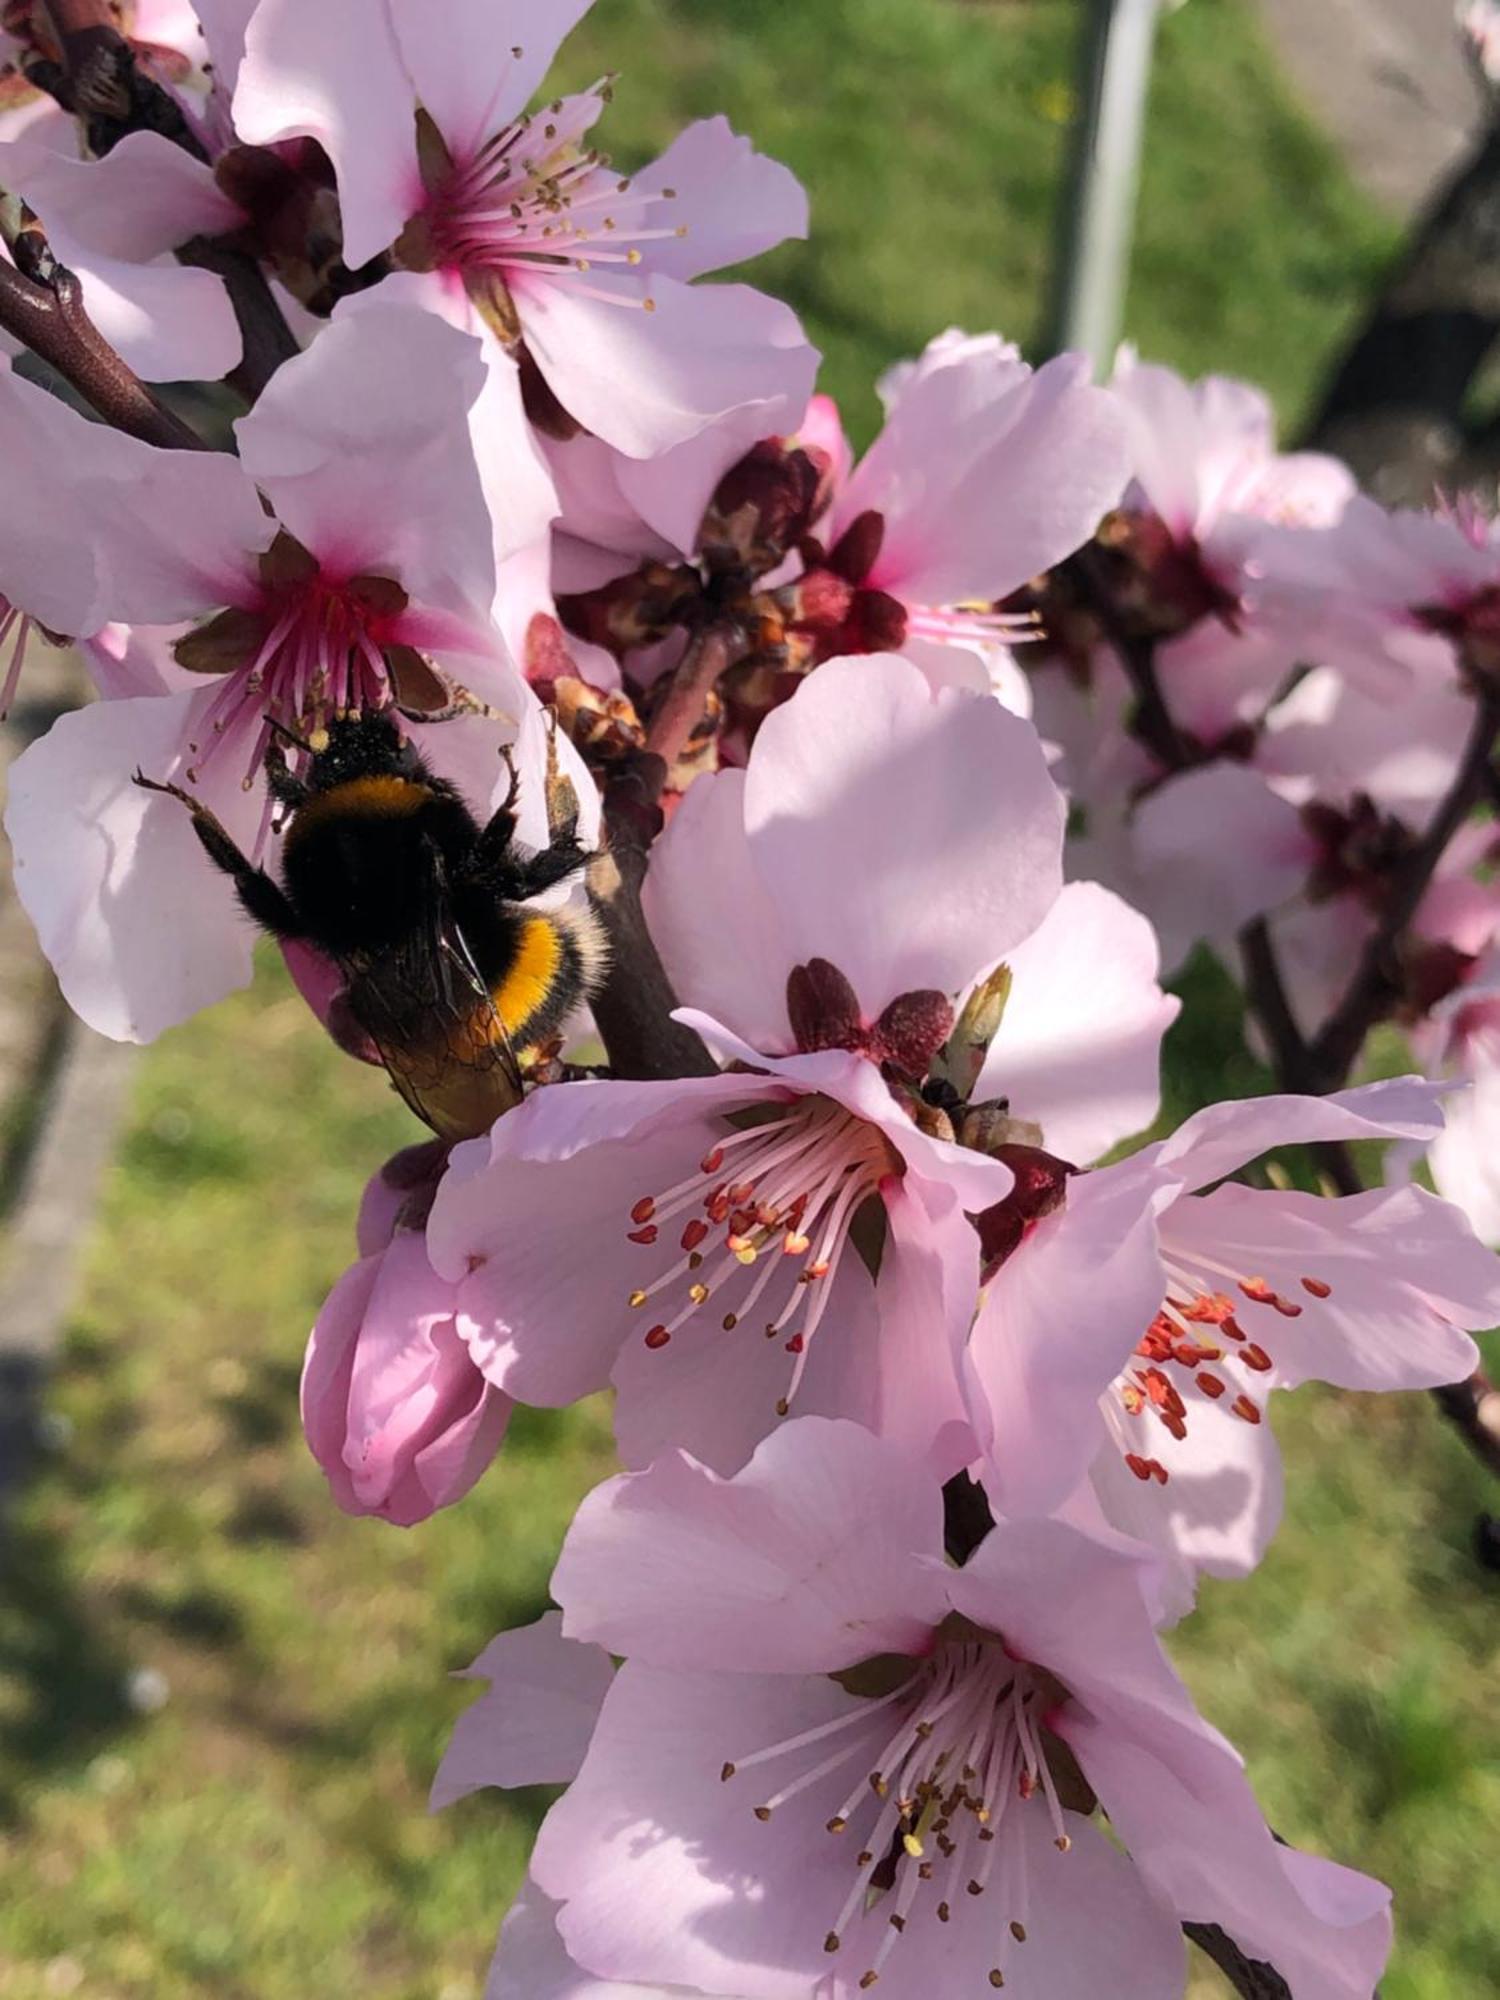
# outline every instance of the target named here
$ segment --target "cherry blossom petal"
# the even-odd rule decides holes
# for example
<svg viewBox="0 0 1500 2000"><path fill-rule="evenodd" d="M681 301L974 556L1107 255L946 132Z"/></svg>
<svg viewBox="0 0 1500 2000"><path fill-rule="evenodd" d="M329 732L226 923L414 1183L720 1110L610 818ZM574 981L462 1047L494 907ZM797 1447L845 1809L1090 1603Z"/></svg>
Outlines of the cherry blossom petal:
<svg viewBox="0 0 1500 2000"><path fill-rule="evenodd" d="M885 540L868 582L910 603L941 605L1003 597L1089 540L1101 516L1119 500L1127 474L1123 428L1107 393L1091 385L1085 358L1061 356L1033 374L1018 361L982 354L933 370L903 390L879 439L858 467L835 507L828 531L834 537L861 512L872 508L885 515Z"/></svg>
<svg viewBox="0 0 1500 2000"><path fill-rule="evenodd" d="M745 772L723 771L692 783L652 851L642 897L647 922L677 996L684 1005L737 1025L759 1051L789 1051L794 1045L787 1014L786 981L797 959L783 932L778 901L754 867L745 827Z"/></svg>
<svg viewBox="0 0 1500 2000"><path fill-rule="evenodd" d="M1160 1044L1181 1003L1160 991L1157 940L1150 924L1112 893L1092 883L1068 884L1038 929L1011 952L1007 961L1014 980L1001 1026L972 1095L976 1101L1004 1096L1014 1116L1040 1124L1048 1151L1084 1165L1152 1122L1159 1106Z"/></svg>
<svg viewBox="0 0 1500 2000"><path fill-rule="evenodd" d="M271 499L281 523L335 575L392 575L424 608L487 613L495 595L495 559L491 526L468 428L469 415L487 380L479 341L408 305L371 305L332 324L311 349L281 368L252 412L236 426L243 464Z"/></svg>
<svg viewBox="0 0 1500 2000"><path fill-rule="evenodd" d="M550 1611L530 1625L500 1633L461 1675L491 1684L459 1717L431 1788L430 1806L435 1811L482 1787L514 1788L570 1782L581 1766L604 1699L613 1680L614 1667L606 1651L563 1637L561 1612Z"/></svg>
<svg viewBox="0 0 1500 2000"><path fill-rule="evenodd" d="M1477 1350L1463 1327L1487 1328L1500 1322L1500 1260L1476 1238L1461 1211L1415 1187L1381 1189L1331 1202L1318 1196L1225 1184L1212 1193L1176 1203L1161 1226L1167 1258L1264 1279L1283 1304L1273 1311L1247 1304L1240 1323L1263 1344L1273 1364L1267 1385L1289 1388L1316 1379L1350 1389L1389 1390L1436 1386L1464 1379L1478 1363Z"/></svg>
<svg viewBox="0 0 1500 2000"><path fill-rule="evenodd" d="M368 0L262 0L246 25L234 96L234 119L240 137L248 143L267 145L299 136L318 140L333 161L338 181L345 261L353 270L391 244L424 200L416 153L413 92L385 5L371 5Z"/></svg>
<svg viewBox="0 0 1500 2000"><path fill-rule="evenodd" d="M546 1897L529 1880L523 1886L503 1924L485 1990L485 2000L702 2000L684 1988L599 1980L570 1961L557 1928L559 1906Z"/></svg>
<svg viewBox="0 0 1500 2000"><path fill-rule="evenodd" d="M678 228L679 236L651 246L649 260L651 271L684 281L746 261L789 239L808 236L808 199L800 183L785 165L756 151L750 139L737 134L722 115L688 125L657 160L631 177L635 196L660 196L669 188L676 191L664 219Z"/></svg>
<svg viewBox="0 0 1500 2000"><path fill-rule="evenodd" d="M96 468L88 461L80 467L75 452L86 455L94 432L108 439L103 427L88 425L59 400L0 363L0 447L7 473L0 485L0 595L58 633L80 635L97 631L108 615L103 599L100 556L91 534L79 533L81 475ZM107 449L98 470L108 476L120 461Z"/></svg>
<svg viewBox="0 0 1500 2000"><path fill-rule="evenodd" d="M1243 765L1220 762L1174 777L1144 798L1133 817L1132 837L1137 864L1150 883L1166 967L1175 967L1199 937L1230 946L1244 924L1291 898L1302 885L1316 852L1295 808L1273 791L1260 775Z"/></svg>
<svg viewBox="0 0 1500 2000"><path fill-rule="evenodd" d="M1442 1195L1460 1207L1485 1243L1500 1244L1500 1088L1500 1068L1487 1063L1477 1067L1466 1090L1455 1092L1447 1103L1445 1128L1433 1142L1427 1156L1434 1183Z"/></svg>
<svg viewBox="0 0 1500 2000"><path fill-rule="evenodd" d="M559 48L593 0L552 0L543 8L524 0L388 0L396 37L418 100L434 120L456 161L468 161L483 142L520 116L544 80Z"/></svg>
<svg viewBox="0 0 1500 2000"><path fill-rule="evenodd" d="M105 702L65 715L11 767L5 823L15 851L15 884L70 1006L91 1026L114 1039L144 1042L250 980L253 932L224 878L208 863L185 810L174 800L146 793L131 782L137 767L156 779L182 782L199 718L213 698L209 691ZM236 772L209 800L234 836L249 846L259 827L263 795L242 793Z"/></svg>
<svg viewBox="0 0 1500 2000"><path fill-rule="evenodd" d="M128 262L82 247L74 251L60 231L54 239L54 247L81 279L86 307L100 333L138 375L150 382L189 380L218 381L239 363L242 353L242 335L222 280L213 273L168 262L156 264Z"/></svg>
<svg viewBox="0 0 1500 2000"><path fill-rule="evenodd" d="M662 1084L588 1083L555 1086L534 1095L498 1123L490 1139L457 1149L437 1196L428 1229L432 1263L459 1283L459 1320L477 1364L495 1384L525 1402L560 1407L607 1385L619 1347L640 1323L627 1301L641 1281L641 1248L627 1237L636 1197L670 1186L693 1168L720 1136L715 1114L782 1093L772 1079L721 1076Z"/></svg>
<svg viewBox="0 0 1500 2000"><path fill-rule="evenodd" d="M1175 1620L1192 1607L1197 1572L1230 1578L1244 1577L1257 1567L1279 1528L1283 1510L1284 1476L1280 1451L1268 1424L1250 1425L1238 1419L1226 1403L1195 1399L1185 1436L1153 1447L1170 1472L1167 1485L1138 1479L1128 1468L1118 1443L1112 1440L1099 1452L1090 1470L1090 1480L1108 1521L1121 1532L1157 1550L1175 1579L1165 1610Z"/></svg>
<svg viewBox="0 0 1500 2000"><path fill-rule="evenodd" d="M216 77L221 88L232 96L236 86L240 64L243 59L247 26L260 0L194 0L194 11L202 25Z"/></svg>
<svg viewBox="0 0 1500 2000"><path fill-rule="evenodd" d="M852 1861L845 1845L822 1831L849 1791L848 1770L833 1770L783 1809L778 1823L766 1826L752 1814L754 1773L734 1783L720 1782L723 1764L856 1711L863 1705L828 1678L781 1675L688 1674L627 1663L617 1674L580 1776L544 1821L532 1860L539 1888L565 1903L557 1924L574 1961L605 1978L655 1980L721 1994L748 1992L757 2000L802 2000L827 1969L823 1938L847 1894ZM884 1735L878 1713L871 1718L872 1755Z"/></svg>
<svg viewBox="0 0 1500 2000"><path fill-rule="evenodd" d="M966 1364L974 1419L987 1460L986 1482L1001 1510L1014 1516L1052 1512L1079 1483L1100 1445L1104 1430L1098 1404L1159 1309L1167 1284L1157 1245L1156 1217L1173 1191L1132 1163L1070 1180L1063 1209L1036 1224L990 1282L973 1331Z"/></svg>
<svg viewBox="0 0 1500 2000"><path fill-rule="evenodd" d="M172 252L195 236L218 236L243 226L244 213L220 191L209 166L156 132L129 132L99 161L71 158L32 140L0 143L0 182L34 209L51 234L65 234L73 244L130 263L144 263Z"/></svg>
<svg viewBox="0 0 1500 2000"><path fill-rule="evenodd" d="M744 285L688 286L668 277L649 280L589 272L586 286L569 276L550 278L516 270L509 278L529 349L563 407L589 430L630 457L647 458L695 436L712 422L747 403L785 408L785 417L771 429L790 429L805 406L818 359L790 308Z"/></svg>
<svg viewBox="0 0 1500 2000"><path fill-rule="evenodd" d="M1275 1147L1293 1144L1406 1138L1427 1143L1441 1130L1443 1104L1451 1087L1406 1076L1323 1097L1272 1096L1227 1102L1210 1107L1187 1120L1172 1137L1153 1150L1155 1157L1189 1188L1207 1187Z"/></svg>
<svg viewBox="0 0 1500 2000"><path fill-rule="evenodd" d="M855 1424L808 1417L766 1439L736 1478L725 1481L680 1451L664 1455L650 1470L606 1482L585 1499L568 1533L552 1582L566 1634L650 1664L738 1672L833 1672L884 1652L921 1654L947 1610L941 1570L942 1516L940 1487L897 1447Z"/></svg>
<svg viewBox="0 0 1500 2000"><path fill-rule="evenodd" d="M828 662L762 724L745 783L745 823L753 859L800 962L822 956L843 971L872 1020L897 995L926 988L954 994L1036 928L1060 893L1063 805L1034 730L985 697L931 693L918 668L895 655Z"/></svg>

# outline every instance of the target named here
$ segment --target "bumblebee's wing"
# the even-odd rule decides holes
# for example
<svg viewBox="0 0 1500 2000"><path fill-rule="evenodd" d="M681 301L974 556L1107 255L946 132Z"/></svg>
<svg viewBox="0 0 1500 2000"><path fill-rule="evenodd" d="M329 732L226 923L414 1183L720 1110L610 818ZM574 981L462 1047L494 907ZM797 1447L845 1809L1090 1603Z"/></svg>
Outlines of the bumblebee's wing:
<svg viewBox="0 0 1500 2000"><path fill-rule="evenodd" d="M520 1067L503 1021L453 913L439 856L433 855L432 889L423 924L396 948L381 953L355 971L349 986L350 1007L374 1043L394 1083L413 1110L442 1137L456 1139L482 1133L523 1095Z"/></svg>

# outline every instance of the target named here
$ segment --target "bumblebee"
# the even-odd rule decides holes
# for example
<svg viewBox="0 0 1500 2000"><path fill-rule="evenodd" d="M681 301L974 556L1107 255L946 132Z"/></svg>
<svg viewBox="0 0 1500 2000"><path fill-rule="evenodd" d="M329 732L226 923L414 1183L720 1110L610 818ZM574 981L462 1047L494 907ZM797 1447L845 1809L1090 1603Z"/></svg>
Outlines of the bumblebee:
<svg viewBox="0 0 1500 2000"><path fill-rule="evenodd" d="M578 872L590 858L577 838L577 795L550 755L547 782L549 845L535 854L515 841L518 777L512 762L510 792L482 827L453 786L436 775L388 715L376 712L335 720L316 738L300 777L274 754L266 766L272 794L285 813L280 883L245 857L213 813L183 789L136 774L136 782L186 805L206 854L233 881L242 907L258 926L282 942L300 941L332 961L344 978L328 1023L338 1039L375 1054L412 1110L446 1141L478 1136L521 1099L526 1074L555 1044L569 1015L595 991L605 963L602 933L592 910L538 911L527 901Z"/></svg>

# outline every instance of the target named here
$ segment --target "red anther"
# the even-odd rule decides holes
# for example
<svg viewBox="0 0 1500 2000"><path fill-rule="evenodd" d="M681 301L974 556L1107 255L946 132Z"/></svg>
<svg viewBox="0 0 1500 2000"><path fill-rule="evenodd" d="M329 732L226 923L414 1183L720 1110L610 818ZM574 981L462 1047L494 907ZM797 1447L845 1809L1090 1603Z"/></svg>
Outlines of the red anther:
<svg viewBox="0 0 1500 2000"><path fill-rule="evenodd" d="M656 1204L653 1197L646 1196L639 1199L633 1206L630 1212L632 1221L639 1225L646 1224L651 1220L655 1212Z"/></svg>
<svg viewBox="0 0 1500 2000"><path fill-rule="evenodd" d="M1225 1393L1226 1385L1222 1379L1207 1371L1203 1371L1196 1376L1197 1387L1212 1400L1216 1400Z"/></svg>
<svg viewBox="0 0 1500 2000"><path fill-rule="evenodd" d="M752 1180L729 1185L727 1192L729 1201L736 1206L742 1207L753 1201L755 1193L755 1185Z"/></svg>
<svg viewBox="0 0 1500 2000"><path fill-rule="evenodd" d="M641 1245L650 1246L656 1242L659 1234L657 1224L648 1224L644 1227L627 1233L628 1240Z"/></svg>
<svg viewBox="0 0 1500 2000"><path fill-rule="evenodd" d="M645 1345L654 1351L663 1348L669 1341L671 1337L668 1327L664 1324L657 1324L650 1329L644 1337Z"/></svg>
<svg viewBox="0 0 1500 2000"><path fill-rule="evenodd" d="M1257 1425L1261 1422L1261 1409L1249 1396L1239 1395L1231 1406L1233 1414L1250 1424Z"/></svg>
<svg viewBox="0 0 1500 2000"><path fill-rule="evenodd" d="M722 1164L724 1156L724 1151L722 1147L715 1147L700 1160L700 1171L707 1176L711 1176L717 1172Z"/></svg>
<svg viewBox="0 0 1500 2000"><path fill-rule="evenodd" d="M1302 1277L1299 1282L1309 1294L1318 1299L1327 1299L1331 1294L1332 1286L1321 1280L1308 1277Z"/></svg>
<svg viewBox="0 0 1500 2000"><path fill-rule="evenodd" d="M1256 1303L1271 1305L1275 1303L1277 1296L1274 1289L1262 1275L1239 1280L1239 1289L1247 1298Z"/></svg>
<svg viewBox="0 0 1500 2000"><path fill-rule="evenodd" d="M799 1332L785 1343L786 1351L794 1355L801 1354L804 1349L805 1343L803 1334Z"/></svg>
<svg viewBox="0 0 1500 2000"><path fill-rule="evenodd" d="M691 1252L709 1236L709 1225L700 1218L692 1218L686 1225L681 1235L680 1246L685 1252Z"/></svg>
<svg viewBox="0 0 1500 2000"><path fill-rule="evenodd" d="M1124 1462L1135 1477L1143 1483L1149 1481L1151 1475L1150 1462L1137 1453L1125 1453Z"/></svg>
<svg viewBox="0 0 1500 2000"><path fill-rule="evenodd" d="M820 1261L806 1267L804 1275L808 1280L816 1280L826 1277L831 1265L826 1261Z"/></svg>
<svg viewBox="0 0 1500 2000"><path fill-rule="evenodd" d="M1271 1302L1278 1313L1287 1318L1295 1318L1301 1316L1305 1308L1299 1303L1290 1301L1279 1295L1275 1295Z"/></svg>
<svg viewBox="0 0 1500 2000"><path fill-rule="evenodd" d="M737 1314L730 1312L725 1315L722 1324L723 1330L727 1332L735 1329L739 1323Z"/></svg>
<svg viewBox="0 0 1500 2000"><path fill-rule="evenodd" d="M1259 1373L1269 1372L1273 1365L1271 1358L1261 1346L1252 1343L1242 1349L1239 1358L1248 1369Z"/></svg>
<svg viewBox="0 0 1500 2000"><path fill-rule="evenodd" d="M783 1247L784 1254L791 1257L805 1256L811 1248L810 1238L790 1230L784 1238Z"/></svg>
<svg viewBox="0 0 1500 2000"><path fill-rule="evenodd" d="M1169 1475L1166 1467L1157 1460L1151 1460L1149 1464L1149 1473L1151 1478L1164 1488L1168 1483Z"/></svg>
<svg viewBox="0 0 1500 2000"><path fill-rule="evenodd" d="M1219 1322L1221 1332L1234 1341L1243 1342L1247 1337L1243 1329L1232 1316Z"/></svg>
<svg viewBox="0 0 1500 2000"><path fill-rule="evenodd" d="M721 1225L729 1218L730 1204L727 1194L722 1190L716 1190L705 1199L704 1204L705 1211L710 1221L716 1226Z"/></svg>
<svg viewBox="0 0 1500 2000"><path fill-rule="evenodd" d="M729 1228L732 1235L747 1238L759 1225L758 1215L753 1207L740 1207L733 1210L729 1218Z"/></svg>

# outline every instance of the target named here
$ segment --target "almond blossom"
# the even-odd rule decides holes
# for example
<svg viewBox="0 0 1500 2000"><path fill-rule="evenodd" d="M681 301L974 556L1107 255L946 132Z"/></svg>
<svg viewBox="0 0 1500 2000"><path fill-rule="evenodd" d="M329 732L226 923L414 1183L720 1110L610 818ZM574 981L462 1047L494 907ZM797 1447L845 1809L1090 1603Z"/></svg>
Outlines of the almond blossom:
<svg viewBox="0 0 1500 2000"><path fill-rule="evenodd" d="M493 531L471 445L466 415L484 380L476 344L426 314L374 305L330 330L310 351L284 367L238 431L240 457L133 447L131 505L114 507L95 532L96 559L108 584L93 616L157 626L199 616L152 690L66 715L13 768L7 814L21 895L73 1008L105 1034L144 1041L248 978L251 933L178 802L133 785L133 772L190 787L254 861L275 853L276 835L264 764L272 745L303 738L343 708L439 707L449 696L431 661L508 722L490 724L482 798L505 785L499 747L541 716L489 617L496 588ZM132 443L75 419L66 464L83 487ZM432 754L470 761L469 723L430 731ZM39 562L37 575L59 574L72 559L60 541ZM12 489L6 532L28 504Z"/></svg>
<svg viewBox="0 0 1500 2000"><path fill-rule="evenodd" d="M435 1267L456 1281L472 1352L495 1384L522 1401L561 1405L614 1380L620 1448L636 1464L678 1440L731 1470L788 1410L829 1409L889 1425L955 1470L971 1452L948 1337L966 1331L978 1282L978 1243L967 1215L1001 1200L1011 1183L1005 1166L956 1144L944 1115L924 1116L919 1087L954 1021L951 999L1038 927L1060 892L1061 805L1034 731L983 696L933 691L909 661L881 655L825 665L764 723L748 766L693 785L654 864L647 906L691 1024L729 1068L719 1075L663 1083L593 1082L550 1087L498 1123L489 1139L457 1149L428 1232Z"/></svg>
<svg viewBox="0 0 1500 2000"><path fill-rule="evenodd" d="M876 1985L904 2000L997 1987L1039 2000L1102 1992L1169 2000L1186 1989L1180 1921L1219 1922L1250 1957L1275 1962L1298 2000L1368 2000L1389 1946L1388 1892L1378 1883L1274 1842L1232 1749L1197 1713L1152 1632L1150 1558L1060 1522L999 1522L960 1569L945 1566L939 1486L895 1446L849 1423L806 1418L764 1442L740 1475L726 1482L680 1451L594 1492L576 1517L553 1580L566 1636L623 1655L576 1778L541 1828L532 1865L537 1888L560 1905L556 1926L569 1957L602 1979L652 1981L761 2000L847 1999ZM1101 1806L1124 1850L1107 1840L1093 1816Z"/></svg>
<svg viewBox="0 0 1500 2000"><path fill-rule="evenodd" d="M1220 1182L1274 1145L1377 1139L1429 1143L1441 1129L1442 1089L1409 1078L1320 1099L1277 1097L1213 1106L1131 1159L1065 1181L990 1280L967 1356L975 1415L995 1505L1012 1514L1053 1512L1089 1473L1109 1521L1174 1558L1176 1608L1190 1601L1192 1574L1244 1575L1258 1563L1280 1522L1280 1455L1265 1419L1267 1392L1317 1379L1348 1389L1385 1390L1438 1386L1466 1378L1478 1359L1468 1332L1500 1321L1500 1270L1458 1209L1411 1186L1334 1199Z"/></svg>
<svg viewBox="0 0 1500 2000"><path fill-rule="evenodd" d="M523 398L540 431L565 437L581 426L631 458L643 459L685 443L732 410L753 409L755 434L787 429L807 400L816 360L789 308L750 287L692 282L806 230L806 198L786 168L757 154L719 117L687 128L660 159L634 176L621 176L587 140L610 95L607 82L527 112L560 43L588 7L583 0L544 10L517 0L331 0L314 10L262 0L249 19L233 100L237 130L254 144L311 136L325 148L337 171L346 261L357 266L388 248L431 307L484 334L495 379L487 406L497 439L514 431Z"/></svg>

